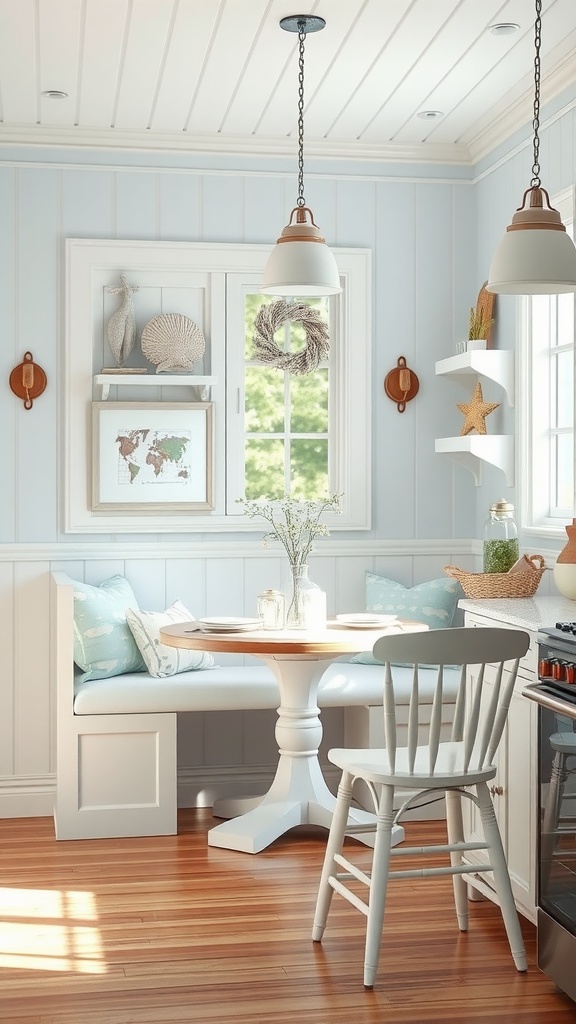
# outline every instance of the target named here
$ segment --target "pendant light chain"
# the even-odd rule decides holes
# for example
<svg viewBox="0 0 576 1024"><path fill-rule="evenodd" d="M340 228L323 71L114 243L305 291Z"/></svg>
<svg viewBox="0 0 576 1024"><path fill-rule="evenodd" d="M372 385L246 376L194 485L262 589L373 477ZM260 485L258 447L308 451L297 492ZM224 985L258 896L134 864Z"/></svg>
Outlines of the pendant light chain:
<svg viewBox="0 0 576 1024"><path fill-rule="evenodd" d="M341 278L334 254L330 250L304 198L304 53L306 35L323 30L326 25L325 19L315 15L296 14L282 17L279 23L282 30L296 34L298 41L298 172L296 204L291 211L289 219L267 261L261 288L262 294L287 297L293 301L295 297L337 295L342 291ZM291 373L308 372L312 369L310 345L306 347L306 369L302 372L291 364L289 369ZM262 344L267 345L268 341L264 339Z"/></svg>
<svg viewBox="0 0 576 1024"><path fill-rule="evenodd" d="M541 18L542 0L535 0L535 7L536 13L534 35L535 52L534 63L534 94L533 117L533 129L534 133L533 144L533 158L531 186L537 188L541 186L539 156L539 147L540 143L539 136L540 92L540 81L541 63L540 58L541 36Z"/></svg>
<svg viewBox="0 0 576 1024"><path fill-rule="evenodd" d="M304 51L306 34L304 21L298 21L299 58L298 91L298 191L297 206L301 207L305 207L304 188L304 160L303 155L304 135Z"/></svg>

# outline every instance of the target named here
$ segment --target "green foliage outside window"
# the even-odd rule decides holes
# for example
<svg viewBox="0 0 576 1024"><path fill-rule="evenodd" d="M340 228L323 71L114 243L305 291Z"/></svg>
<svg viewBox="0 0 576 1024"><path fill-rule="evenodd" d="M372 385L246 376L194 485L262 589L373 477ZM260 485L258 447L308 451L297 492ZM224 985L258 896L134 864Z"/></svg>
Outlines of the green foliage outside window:
<svg viewBox="0 0 576 1024"><path fill-rule="evenodd" d="M263 303L275 300L250 293L245 300L245 493L247 499L282 497L286 492L303 499L316 499L325 495L329 488L328 469L329 379L327 366L302 377L291 376L283 370L253 360L252 341L256 316ZM293 352L301 350L306 344L305 328L295 323L287 323L275 334L275 341L281 349ZM322 298L310 302L328 319L328 299Z"/></svg>

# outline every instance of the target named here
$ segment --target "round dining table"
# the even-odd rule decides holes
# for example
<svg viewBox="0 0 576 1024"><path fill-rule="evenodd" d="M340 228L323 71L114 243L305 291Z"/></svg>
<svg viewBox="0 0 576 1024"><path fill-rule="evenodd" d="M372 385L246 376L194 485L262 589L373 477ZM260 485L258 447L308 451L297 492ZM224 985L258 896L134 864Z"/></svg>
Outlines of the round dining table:
<svg viewBox="0 0 576 1024"><path fill-rule="evenodd" d="M398 620L392 625L375 629L345 627L335 621L318 630L285 629L276 631L260 629L248 632L226 632L202 631L195 622L166 626L160 630L160 642L173 647L218 653L232 653L255 656L270 667L277 679L280 695L275 735L279 752L277 770L270 788L263 797L219 800L214 809L215 815L229 818L208 832L208 845L252 853L258 853L294 826L311 823L329 829L336 799L325 782L318 759L322 728L317 700L319 682L328 664L343 655L369 651L380 636L401 631L422 631L429 627L417 622ZM374 823L374 814L352 808L350 825ZM405 830L396 825L395 842L403 840ZM371 845L373 840L359 833L356 838Z"/></svg>

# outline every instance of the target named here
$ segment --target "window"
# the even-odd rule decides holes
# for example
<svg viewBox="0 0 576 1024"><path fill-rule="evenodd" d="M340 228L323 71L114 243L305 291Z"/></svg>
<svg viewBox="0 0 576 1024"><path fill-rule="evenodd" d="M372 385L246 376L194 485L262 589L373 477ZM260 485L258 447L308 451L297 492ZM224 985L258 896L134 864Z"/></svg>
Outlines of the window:
<svg viewBox="0 0 576 1024"><path fill-rule="evenodd" d="M312 372L301 377L255 358L253 341L255 320L261 307L277 300L257 292L260 275L227 275L227 515L243 516L237 499L279 496L289 492L296 496L317 497L329 491L341 494L343 513L330 524L341 528L369 528L371 475L370 352L368 253L359 250L337 255L343 281L342 295L306 300L329 326L330 349L328 357ZM306 333L300 322L287 320L275 332L274 341L280 351L296 353L306 344Z"/></svg>
<svg viewBox="0 0 576 1024"><path fill-rule="evenodd" d="M244 515L237 499L290 492L314 497L327 491L340 494L343 513L327 525L341 529L369 529L371 504L371 253L364 249L334 249L343 287L341 295L307 300L329 324L330 346L327 358L311 373L300 377L255 358L252 341L257 310L274 299L257 292L270 246L238 244L69 239L67 243L64 456L64 529L70 533L178 533L255 530L254 521ZM93 506L91 478L91 402L172 403L211 402L213 407L213 510L177 511L160 498L146 510L103 509ZM194 320L205 334L206 348L202 362L188 376L154 374L137 344L133 351L133 366L148 371L125 378L112 375L103 394L102 367L111 365L105 328L110 316L110 287L116 285L121 272L138 288L135 304L137 341L149 318L160 313L178 312ZM304 327L288 320L273 338L287 352L297 352L305 343Z"/></svg>
<svg viewBox="0 0 576 1024"><path fill-rule="evenodd" d="M562 528L574 516L575 496L575 417L574 398L575 298L573 293L556 295L538 295L525 297L522 301L521 332L525 386L520 391L526 398L521 435L524 439L525 449L519 462L524 468L525 477L522 481L527 528L548 531ZM553 204L559 211L569 233L573 238L573 190L553 199Z"/></svg>

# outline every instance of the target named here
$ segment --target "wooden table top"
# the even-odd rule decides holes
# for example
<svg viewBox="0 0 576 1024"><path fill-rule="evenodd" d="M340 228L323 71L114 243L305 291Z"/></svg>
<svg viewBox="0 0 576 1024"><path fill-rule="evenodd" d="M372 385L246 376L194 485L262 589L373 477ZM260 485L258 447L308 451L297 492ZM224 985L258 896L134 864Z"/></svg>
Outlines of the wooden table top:
<svg viewBox="0 0 576 1024"><path fill-rule="evenodd" d="M346 627L335 621L329 621L323 630L303 630L293 629L219 633L201 631L195 623L185 623L163 627L160 631L161 642L172 647L221 653L233 651L237 653L259 655L337 655L371 650L379 637L400 632L414 632L425 631L429 628L421 623L405 620L399 621L390 626L373 629Z"/></svg>

